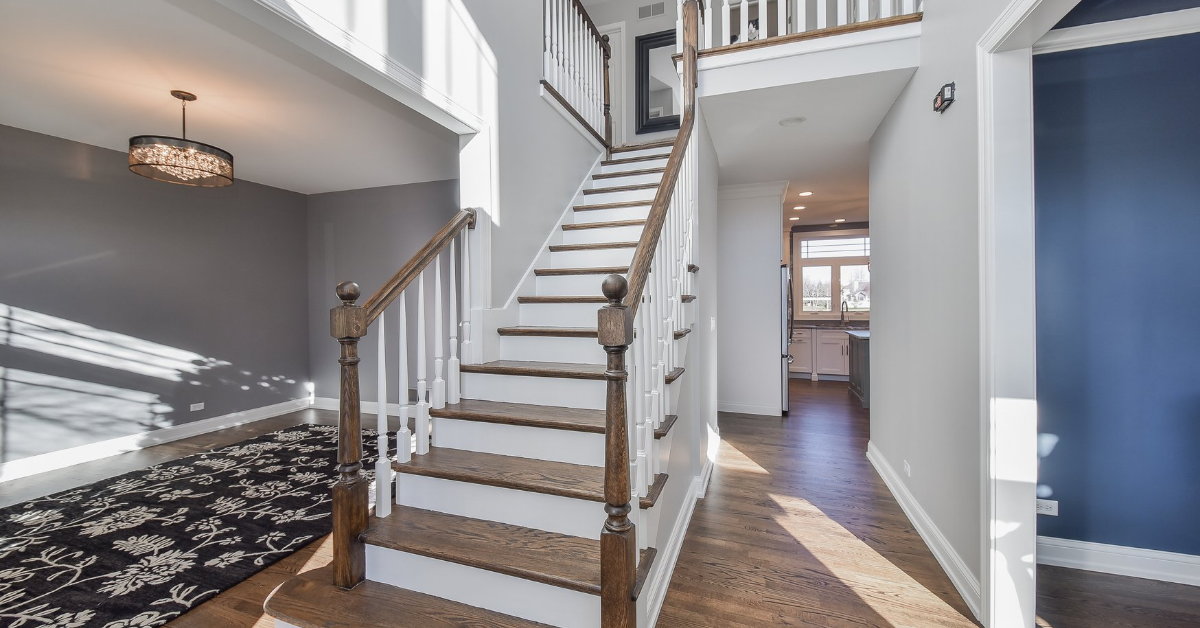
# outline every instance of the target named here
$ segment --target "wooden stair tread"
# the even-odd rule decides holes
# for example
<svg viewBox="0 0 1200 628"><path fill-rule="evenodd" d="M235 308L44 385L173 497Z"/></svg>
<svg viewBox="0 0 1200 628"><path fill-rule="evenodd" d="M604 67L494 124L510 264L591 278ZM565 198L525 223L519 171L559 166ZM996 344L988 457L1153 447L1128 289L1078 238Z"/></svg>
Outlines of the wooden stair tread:
<svg viewBox="0 0 1200 628"><path fill-rule="evenodd" d="M609 173L599 173L592 176L593 180L598 180L611 179L631 176L635 176L657 174L665 173L665 166L658 168L651 168Z"/></svg>
<svg viewBox="0 0 1200 628"><path fill-rule="evenodd" d="M636 248L638 242L610 242L608 243L565 244L549 245L549 251L554 252L578 251L593 250L601 250L623 248Z"/></svg>
<svg viewBox="0 0 1200 628"><path fill-rule="evenodd" d="M266 600L264 607L268 614L300 628L461 628L466 627L487 628L551 628L547 625L372 581L365 581L349 591L333 585L333 567L327 566L299 574L280 585Z"/></svg>
<svg viewBox="0 0 1200 628"><path fill-rule="evenodd" d="M557 276L611 274L626 274L629 270L629 266L620 266L618 267L600 267L578 268L541 268L535 269L535 276Z"/></svg>
<svg viewBox="0 0 1200 628"><path fill-rule="evenodd" d="M647 220L623 220L621 221L612 221L588 223L568 224L562 225L562 229L566 231L607 228L631 226L644 226Z"/></svg>
<svg viewBox="0 0 1200 628"><path fill-rule="evenodd" d="M598 338L597 328L531 326L499 327L498 332L500 336L558 337L581 338Z"/></svg>
<svg viewBox="0 0 1200 628"><path fill-rule="evenodd" d="M630 191L637 191L651 189L658 189L659 183L645 183L643 184L636 184L621 186L598 188L592 188L583 190L584 195L600 194Z"/></svg>
<svg viewBox="0 0 1200 628"><path fill-rule="evenodd" d="M665 383L670 384L680 378L683 374L685 369L682 367L676 367L665 376Z"/></svg>
<svg viewBox="0 0 1200 628"><path fill-rule="evenodd" d="M575 205L573 209L576 211L584 211L610 209L616 209L633 207L648 206L652 206L652 201L624 201L608 203Z"/></svg>
<svg viewBox="0 0 1200 628"><path fill-rule="evenodd" d="M604 381L605 365L505 360L498 360L481 364L462 364L460 370L464 373L476 373L506 375L598 380Z"/></svg>
<svg viewBox="0 0 1200 628"><path fill-rule="evenodd" d="M361 537L366 543L395 550L459 564L595 595L600 595L600 541L496 522L477 519L417 508L397 506L389 517L372 519L370 527Z"/></svg>
<svg viewBox="0 0 1200 628"><path fill-rule="evenodd" d="M578 296L522 296L518 297L518 303L539 304L563 304L567 303L580 304L606 304L607 300L604 296L580 295Z"/></svg>
<svg viewBox="0 0 1200 628"><path fill-rule="evenodd" d="M604 434L606 425L605 410L571 408L468 399L463 399L457 404L448 404L442 409L430 409L431 416L436 417L556 429Z"/></svg>
<svg viewBox="0 0 1200 628"><path fill-rule="evenodd" d="M457 404L447 404L443 409L430 409L432 417L550 429L602 434L606 431L606 412L601 409L585 409L468 399L463 399ZM677 419L678 415L667 415L662 425L654 431L656 440L665 437Z"/></svg>
<svg viewBox="0 0 1200 628"><path fill-rule="evenodd" d="M611 152L616 153L629 152L657 148L669 147L673 146L675 139L674 137L640 144L626 145L612 148Z"/></svg>
<svg viewBox="0 0 1200 628"><path fill-rule="evenodd" d="M690 303L696 300L696 295L682 295L680 300L684 303Z"/></svg>
<svg viewBox="0 0 1200 628"><path fill-rule="evenodd" d="M604 166L621 165L649 161L654 161L666 159L670 157L670 153L661 153L635 157L618 158L604 161L600 164Z"/></svg>
<svg viewBox="0 0 1200 628"><path fill-rule="evenodd" d="M675 331L673 335L676 340L681 339L687 335L692 332L692 328L683 328L685 329Z"/></svg>
<svg viewBox="0 0 1200 628"><path fill-rule="evenodd" d="M424 455L414 455L409 463L393 462L392 467L397 472L498 487L598 502L604 502L604 468L439 447ZM667 473L657 475L646 496L639 501L643 508L653 507L661 493L668 478Z"/></svg>

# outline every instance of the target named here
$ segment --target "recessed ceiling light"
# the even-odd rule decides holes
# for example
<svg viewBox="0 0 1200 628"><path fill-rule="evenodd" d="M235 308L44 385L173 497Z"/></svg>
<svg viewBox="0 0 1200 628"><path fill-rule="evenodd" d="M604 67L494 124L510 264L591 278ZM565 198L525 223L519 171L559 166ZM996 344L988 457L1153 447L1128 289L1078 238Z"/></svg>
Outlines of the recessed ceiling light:
<svg viewBox="0 0 1200 628"><path fill-rule="evenodd" d="M843 223L847 220L843 218L838 218L840 219L835 219L835 223Z"/></svg>
<svg viewBox="0 0 1200 628"><path fill-rule="evenodd" d="M807 197L813 195L813 192L809 191L805 191L798 194L798 196L803 197Z"/></svg>
<svg viewBox="0 0 1200 628"><path fill-rule="evenodd" d="M807 207L803 206L795 206L794 209L795 210L800 211L798 210L803 210Z"/></svg>
<svg viewBox="0 0 1200 628"><path fill-rule="evenodd" d="M799 217L792 217L788 219L792 221L798 221L799 219Z"/></svg>
<svg viewBox="0 0 1200 628"><path fill-rule="evenodd" d="M802 116L795 116L782 119L778 122L780 126L796 126L801 124L805 122L806 118Z"/></svg>

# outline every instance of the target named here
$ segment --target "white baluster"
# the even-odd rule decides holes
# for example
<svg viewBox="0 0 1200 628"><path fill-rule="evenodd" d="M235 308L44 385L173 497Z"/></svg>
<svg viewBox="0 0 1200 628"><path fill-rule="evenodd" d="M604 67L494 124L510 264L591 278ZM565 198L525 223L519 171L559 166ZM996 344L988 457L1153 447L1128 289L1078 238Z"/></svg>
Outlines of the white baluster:
<svg viewBox="0 0 1200 628"><path fill-rule="evenodd" d="M782 36L788 34L787 8L788 0L776 0L777 20L777 36ZM765 4L760 6L765 10Z"/></svg>
<svg viewBox="0 0 1200 628"><path fill-rule="evenodd" d="M398 386L399 416L399 427L397 433L397 460L402 463L411 461L412 439L412 434L409 429L409 421L411 414L408 371L407 316L405 291L402 291L398 298L399 318L398 336L399 344Z"/></svg>
<svg viewBox="0 0 1200 628"><path fill-rule="evenodd" d="M702 49L709 49L713 47L713 33L714 25L717 21L715 14L713 12L712 0L705 0L705 4L706 8L704 21Z"/></svg>
<svg viewBox="0 0 1200 628"><path fill-rule="evenodd" d="M545 0L544 6L543 27L544 31L543 72L543 78L552 83L552 58L551 21L553 0Z"/></svg>
<svg viewBox="0 0 1200 628"><path fill-rule="evenodd" d="M749 4L748 0L741 0L740 5L740 12L739 21L740 29L738 37L739 37L739 42L745 42L749 41Z"/></svg>
<svg viewBox="0 0 1200 628"><path fill-rule="evenodd" d="M864 22L870 20L870 0L857 0L856 22Z"/></svg>
<svg viewBox="0 0 1200 628"><path fill-rule="evenodd" d="M879 0L879 17L880 19L892 17L894 13L894 8L893 4L894 0Z"/></svg>
<svg viewBox="0 0 1200 628"><path fill-rule="evenodd" d="M440 261L441 257L440 252L435 258L435 286L434 309L435 313L434 336L434 378L432 388L432 408L441 409L445 407L446 391L446 385L443 378L444 360L444 351L443 320L441 268Z"/></svg>
<svg viewBox="0 0 1200 628"><path fill-rule="evenodd" d="M415 425L417 448L417 455L426 455L429 450L429 435L430 405L428 401L427 388L427 372L424 281L424 269L418 276L417 337L417 415Z"/></svg>
<svg viewBox="0 0 1200 628"><path fill-rule="evenodd" d="M850 4L852 0L837 0L837 25L840 26L845 25L849 23L849 18Z"/></svg>
<svg viewBox="0 0 1200 628"><path fill-rule="evenodd" d="M916 12L915 0L902 0L902 8L901 15L907 15L912 14Z"/></svg>
<svg viewBox="0 0 1200 628"><path fill-rule="evenodd" d="M449 327L450 337L449 341L450 355L448 364L447 385L447 393L448 403L457 404L461 401L460 386L460 361L458 355L458 328L456 260L455 241L451 239L449 258L449 308L450 314Z"/></svg>
<svg viewBox="0 0 1200 628"><path fill-rule="evenodd" d="M471 324L471 265L469 249L469 230L464 229L462 233L462 301L461 309L462 313L461 336L462 340L461 347L463 359L474 364L474 346L472 341ZM480 219L480 215L476 213L476 220Z"/></svg>
<svg viewBox="0 0 1200 628"><path fill-rule="evenodd" d="M684 39L683 24L684 2L683 0L677 0L677 11L676 34L676 54L682 53Z"/></svg>
<svg viewBox="0 0 1200 628"><path fill-rule="evenodd" d="M564 9L565 5L563 0L555 0L556 7L555 18L555 39L557 42L558 72L557 81L555 88L560 94L565 94L568 80L567 73L566 48L566 34L565 29L566 21Z"/></svg>
<svg viewBox="0 0 1200 628"><path fill-rule="evenodd" d="M794 15L795 19L795 32L800 33L807 31L807 0L795 0L795 11Z"/></svg>
<svg viewBox="0 0 1200 628"><path fill-rule="evenodd" d="M643 406L645 399L640 387L642 381L640 368L641 348L636 340L631 347L632 354L631 369L628 375L633 385L633 415L635 427L631 434L636 447L635 469L636 473L632 478L638 495L647 495L647 459L648 451L645 446L645 433L647 429L647 424ZM635 319L635 330L637 322Z"/></svg>
<svg viewBox="0 0 1200 628"><path fill-rule="evenodd" d="M816 0L816 29L819 30L824 29L828 27L828 0Z"/></svg>
<svg viewBox="0 0 1200 628"><path fill-rule="evenodd" d="M376 504L376 517L388 517L391 512L391 465L388 453L388 433L386 357L385 315L380 315L376 322L378 335L377 402L379 406L377 413L377 460L375 464Z"/></svg>
<svg viewBox="0 0 1200 628"><path fill-rule="evenodd" d="M722 26L720 34L719 45L723 46L731 44L731 13L730 0L723 0L722 13Z"/></svg>

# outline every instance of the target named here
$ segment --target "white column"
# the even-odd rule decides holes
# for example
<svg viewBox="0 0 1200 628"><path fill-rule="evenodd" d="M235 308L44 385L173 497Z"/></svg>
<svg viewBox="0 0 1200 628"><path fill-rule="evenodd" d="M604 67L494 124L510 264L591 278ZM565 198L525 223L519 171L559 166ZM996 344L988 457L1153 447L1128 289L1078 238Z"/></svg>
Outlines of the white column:
<svg viewBox="0 0 1200 628"><path fill-rule="evenodd" d="M434 263L435 267L434 312L435 321L434 328L434 378L432 388L432 408L437 409L444 408L446 396L446 384L443 378L444 366L444 350L445 338L443 334L442 277L440 261L441 257L440 252L435 258Z"/></svg>
<svg viewBox="0 0 1200 628"><path fill-rule="evenodd" d="M425 315L424 278L424 269L418 276L417 337L417 413L415 425L417 448L417 455L427 454L429 450L429 435L430 405L428 401Z"/></svg>
<svg viewBox="0 0 1200 628"><path fill-rule="evenodd" d="M458 355L458 328L457 295L456 258L455 239L450 242L449 263L449 331L450 335L449 342L450 357L448 363L447 386L447 401L452 404L458 404L461 398L460 391L460 361Z"/></svg>
<svg viewBox="0 0 1200 628"><path fill-rule="evenodd" d="M399 427L397 431L397 460L402 463L411 461L412 435L408 427L411 411L409 392L407 329L406 291L402 291L398 298L399 320L398 334L399 348L398 380L399 422Z"/></svg>
<svg viewBox="0 0 1200 628"><path fill-rule="evenodd" d="M377 460L375 464L376 506L376 517L386 517L390 515L392 502L391 493L391 463L388 454L387 384L386 361L385 315L380 315L376 322L378 335L377 401L379 406L377 413Z"/></svg>

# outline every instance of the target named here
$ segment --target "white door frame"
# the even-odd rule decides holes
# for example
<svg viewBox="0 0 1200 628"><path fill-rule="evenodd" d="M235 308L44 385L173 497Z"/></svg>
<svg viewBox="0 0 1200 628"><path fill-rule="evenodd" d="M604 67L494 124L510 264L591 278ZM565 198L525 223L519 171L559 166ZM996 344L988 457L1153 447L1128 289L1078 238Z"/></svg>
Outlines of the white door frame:
<svg viewBox="0 0 1200 628"><path fill-rule="evenodd" d="M1034 234L1034 157L1032 48L1079 0L1012 0L978 43L979 158L980 329L983 513L981 599L984 625L990 628L1033 628L1036 614L1036 493L1037 471L1036 337Z"/></svg>
<svg viewBox="0 0 1200 628"><path fill-rule="evenodd" d="M619 44L612 47L612 56L610 60L610 110L613 116L613 135L612 140L613 146L621 146L626 144L626 108L625 98L626 90L625 61L624 57L626 53L626 23L622 21L598 27L597 29L601 35L619 35Z"/></svg>

